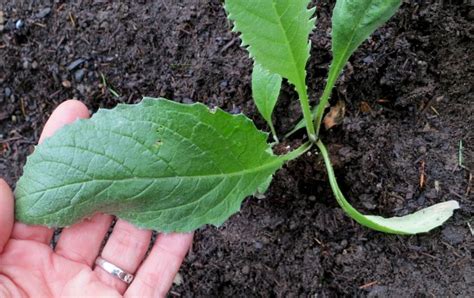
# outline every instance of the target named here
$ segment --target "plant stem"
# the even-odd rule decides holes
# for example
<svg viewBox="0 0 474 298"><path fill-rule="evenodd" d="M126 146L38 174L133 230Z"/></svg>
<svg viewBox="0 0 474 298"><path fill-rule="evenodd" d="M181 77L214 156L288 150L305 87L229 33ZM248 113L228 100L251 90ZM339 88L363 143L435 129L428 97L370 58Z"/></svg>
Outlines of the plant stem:
<svg viewBox="0 0 474 298"><path fill-rule="evenodd" d="M283 156L284 160L285 161L289 161L297 158L308 151L312 147L313 143L311 142L307 142L296 149L290 152Z"/></svg>
<svg viewBox="0 0 474 298"><path fill-rule="evenodd" d="M271 132L273 136L274 141L278 144L279 142L279 140L274 126L272 122L270 121L269 120L268 124L270 128Z"/></svg>
<svg viewBox="0 0 474 298"><path fill-rule="evenodd" d="M322 96L318 105L312 112L312 116L314 120L314 124L313 124L316 128L315 133L315 137L316 141L319 137L319 134L324 112L328 103L331 94L338 77L341 72L342 67L348 59L339 59L339 60L334 62L334 63L330 68L327 82ZM284 136L287 138L298 130L304 127L304 126L308 127L308 122L304 113L305 117L289 132Z"/></svg>
<svg viewBox="0 0 474 298"><path fill-rule="evenodd" d="M372 221L366 216L362 214L358 211L346 200L339 187L336 178L331 162L328 151L323 143L319 140L316 144L318 147L324 160L328 174L330 185L333 191L335 197L338 203L341 207L349 216L362 225L378 231L389 233L398 234L405 234L405 233L380 225Z"/></svg>
<svg viewBox="0 0 474 298"><path fill-rule="evenodd" d="M343 60L339 60L336 64L331 66L326 85L319 103L316 109L314 116L314 121L316 128L316 136L318 139L320 130L324 112L325 110L331 94L340 72L341 72L341 68L340 63L341 65Z"/></svg>
<svg viewBox="0 0 474 298"><path fill-rule="evenodd" d="M297 92L299 96L299 99L302 109L308 135L309 140L313 143L317 141L317 137L315 133L315 127L314 129L313 119L309 102L306 86L304 85L301 87L297 87Z"/></svg>

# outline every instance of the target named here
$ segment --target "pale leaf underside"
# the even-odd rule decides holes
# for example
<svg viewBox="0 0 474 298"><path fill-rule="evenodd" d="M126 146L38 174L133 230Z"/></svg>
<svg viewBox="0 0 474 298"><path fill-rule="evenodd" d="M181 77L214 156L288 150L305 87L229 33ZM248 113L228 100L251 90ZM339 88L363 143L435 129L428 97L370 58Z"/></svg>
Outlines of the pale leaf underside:
<svg viewBox="0 0 474 298"><path fill-rule="evenodd" d="M362 214L353 207L349 203L344 196L338 185L334 171L330 159L329 154L324 144L319 140L317 144L323 157L328 173L330 184L337 201L344 211L352 218L362 225L381 232L406 235L413 234L424 233L440 226L452 216L455 210L460 208L459 203L453 200L439 203L418 211L414 213L399 217L386 218L379 216L366 215Z"/></svg>

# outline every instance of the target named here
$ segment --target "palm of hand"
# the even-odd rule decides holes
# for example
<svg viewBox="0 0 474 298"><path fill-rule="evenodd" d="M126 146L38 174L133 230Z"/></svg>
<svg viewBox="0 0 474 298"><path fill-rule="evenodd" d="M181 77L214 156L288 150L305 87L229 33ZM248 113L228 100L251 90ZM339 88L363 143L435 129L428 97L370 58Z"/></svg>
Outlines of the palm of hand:
<svg viewBox="0 0 474 298"><path fill-rule="evenodd" d="M192 234L162 234L158 236L155 243L146 257L152 235L151 231L141 230L121 220L117 220L112 233L101 251L103 241L113 221L113 216L98 213L90 219L63 230L54 250L49 246L54 230L45 227L29 226L19 223L14 223L13 208L13 195L8 185L0 178L0 297L57 297L61 296L126 297L160 297L165 296L192 242ZM67 101L57 108L44 128L40 141L50 136L61 127L80 118L87 118L89 114L87 108L77 101ZM94 263L99 254L106 260L135 275L133 282L129 285L111 275L99 267L94 267Z"/></svg>
<svg viewBox="0 0 474 298"><path fill-rule="evenodd" d="M5 284L4 295L0 287L0 296L5 297L11 296L30 297L54 297L77 296L79 292L81 296L94 296L121 297L120 293L114 288L102 282L97 274L88 266L82 263L71 260L57 254L47 245L42 243L30 240L18 240L12 239L8 243L4 251L0 256L0 283Z"/></svg>

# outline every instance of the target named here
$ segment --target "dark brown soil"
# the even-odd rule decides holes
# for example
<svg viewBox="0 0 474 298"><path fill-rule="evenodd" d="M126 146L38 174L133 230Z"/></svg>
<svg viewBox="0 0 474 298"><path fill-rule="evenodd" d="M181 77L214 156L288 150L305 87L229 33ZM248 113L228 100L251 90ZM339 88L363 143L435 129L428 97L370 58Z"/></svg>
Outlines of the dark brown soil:
<svg viewBox="0 0 474 298"><path fill-rule="evenodd" d="M344 215L333 199L320 158L313 154L291 163L278 173L265 199L250 198L243 204L241 213L234 216L221 228L207 227L197 231L195 244L181 271L183 282L172 289L171 296L321 296L356 295L377 297L436 296L474 296L473 236L470 230L474 208L472 192L473 146L473 28L474 8L465 1L406 1L397 15L367 41L352 59L337 87L332 101L343 100L347 106L347 114L342 126L324 132L323 138L330 147L339 179L348 198L363 212L387 215L401 215L441 201L457 199L462 207L446 225L428 234L409 237L386 235L363 228ZM73 4L63 1L10 1L0 0L0 10L4 15L3 29L0 34L0 175L14 185L43 125L55 106L65 99L76 98L87 104L93 112L100 107L112 107L121 102L136 103L143 95L162 96L184 103L199 101L235 113L242 112L254 119L259 127L266 129L251 100L250 83L251 62L225 17L221 1L188 0L126 1L83 0ZM320 95L330 59L330 14L334 1L317 1L318 27L312 38L312 57L308 67L312 101ZM275 114L277 130L283 133L298 119L300 112L294 92L286 85ZM459 144L462 139L465 169L458 164ZM423 164L427 182L420 188L420 172ZM108 86L103 86L102 73Z"/></svg>

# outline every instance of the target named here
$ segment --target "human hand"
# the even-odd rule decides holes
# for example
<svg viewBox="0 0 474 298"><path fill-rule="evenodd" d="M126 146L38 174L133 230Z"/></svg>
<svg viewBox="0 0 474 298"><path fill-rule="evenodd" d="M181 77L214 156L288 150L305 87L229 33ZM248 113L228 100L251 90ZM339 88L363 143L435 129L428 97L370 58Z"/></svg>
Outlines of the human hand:
<svg viewBox="0 0 474 298"><path fill-rule="evenodd" d="M135 276L130 285L113 276L100 267L94 265L105 236L113 220L112 216L98 213L90 219L64 229L54 250L49 246L54 230L39 226L28 226L14 221L14 202L13 195L8 185L0 178L0 297L61 297L65 296L122 297L161 297L165 296L192 242L193 234L159 234L150 254L145 258L151 239L152 231L139 229L124 221L118 220L101 254L104 259ZM40 142L52 135L61 127L74 121L79 118L89 118L89 112L83 104L77 101L66 101L55 110L46 125L40 138Z"/></svg>

